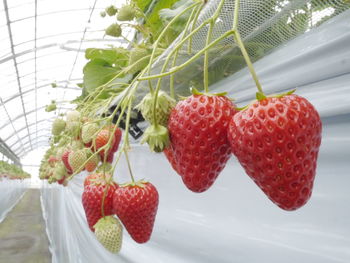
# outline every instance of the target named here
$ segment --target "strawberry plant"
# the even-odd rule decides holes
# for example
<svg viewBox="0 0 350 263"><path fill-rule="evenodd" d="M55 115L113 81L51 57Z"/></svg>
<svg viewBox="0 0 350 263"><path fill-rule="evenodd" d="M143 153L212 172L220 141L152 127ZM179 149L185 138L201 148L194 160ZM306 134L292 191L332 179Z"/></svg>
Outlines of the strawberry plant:
<svg viewBox="0 0 350 263"><path fill-rule="evenodd" d="M76 110L68 112L65 117L55 120L53 126L51 147L45 155L40 169L42 178L65 185L85 168L89 174L85 179L82 200L88 226L107 250L116 253L121 249L122 225L137 243L146 243L151 237L156 219L159 197L157 189L151 182L135 180L128 154L132 146L129 137L135 127L133 122L140 113L147 124L141 143L147 143L151 151L164 153L173 168L188 189L199 194L211 188L233 153L248 175L275 204L284 210L295 210L305 204L311 196L315 175L318 151L320 146L322 125L317 111L306 99L288 92L284 94L265 95L253 66L247 48L255 48L255 43L243 44L238 28L239 0L235 1L233 27L217 37L213 32L224 6L224 0L220 1L210 19L199 20L199 16L208 1L157 1L154 8L158 10L156 16L165 19L159 23L151 24L155 14L143 13L150 5L149 1L144 2L135 0L119 9L111 6L104 11L108 16L116 16L118 21L106 29L106 35L123 38L124 27L134 28L135 40L125 39L130 42L130 48L87 49L85 55L89 61L84 68L82 95L73 102L77 104ZM209 92L209 86L216 77L215 70L223 72L225 67L217 67L212 72L209 66L210 56L222 48L223 39L236 44L239 49L238 60L240 64L246 63L258 90L255 101L240 110L225 93L215 94ZM195 63L201 66L200 82L193 88L186 90L187 96L175 89L175 74L187 70L188 66ZM123 184L115 181L115 170L123 154L127 163L131 181ZM206 32L205 46L193 54L193 35L202 31ZM165 49L177 37L170 49ZM131 19L133 23L120 23ZM145 86L150 90L146 93Z"/></svg>

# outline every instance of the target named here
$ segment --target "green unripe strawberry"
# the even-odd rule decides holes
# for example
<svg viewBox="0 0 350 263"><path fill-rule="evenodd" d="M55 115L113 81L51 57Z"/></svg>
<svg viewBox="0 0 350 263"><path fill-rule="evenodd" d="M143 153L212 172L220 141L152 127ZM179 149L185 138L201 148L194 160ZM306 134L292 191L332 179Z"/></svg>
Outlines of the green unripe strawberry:
<svg viewBox="0 0 350 263"><path fill-rule="evenodd" d="M80 130L80 122L76 121L70 121L68 122L67 120L66 125L66 131L68 131L70 135L74 138L77 138L79 136Z"/></svg>
<svg viewBox="0 0 350 263"><path fill-rule="evenodd" d="M84 168L83 164L84 164L87 159L86 153L85 150L76 150L78 151L74 151L69 154L68 159L69 164L75 174L83 170Z"/></svg>
<svg viewBox="0 0 350 263"><path fill-rule="evenodd" d="M122 30L119 24L115 23L111 25L105 30L105 34L111 36L116 37L120 37L122 32Z"/></svg>
<svg viewBox="0 0 350 263"><path fill-rule="evenodd" d="M145 68L148 64L150 59L150 55L151 53L147 48L141 47L137 47L133 49L132 49L130 53L129 60L129 68L128 72L129 74L133 74Z"/></svg>
<svg viewBox="0 0 350 263"><path fill-rule="evenodd" d="M80 140L76 140L72 141L71 145L71 149L74 151L78 150L85 149L84 146L83 142Z"/></svg>
<svg viewBox="0 0 350 263"><path fill-rule="evenodd" d="M112 253L117 253L120 251L122 244L122 237L123 229L121 224L118 219L117 219L112 216L105 216L107 217L103 217L94 225L95 233L97 239L106 249Z"/></svg>
<svg viewBox="0 0 350 263"><path fill-rule="evenodd" d="M106 17L106 12L104 11L102 11L101 10L100 15L102 18Z"/></svg>
<svg viewBox="0 0 350 263"><path fill-rule="evenodd" d="M166 127L171 110L176 105L176 101L172 98L166 93L162 91L159 91L158 96L156 108L156 112L155 113L158 124L162 125ZM152 94L148 93L136 107L136 108L140 110L142 115L146 121L147 121L151 124L155 124L153 122L153 103L154 99Z"/></svg>
<svg viewBox="0 0 350 263"><path fill-rule="evenodd" d="M47 112L51 112L57 109L57 107L55 103L51 103L51 104L46 106L45 111Z"/></svg>
<svg viewBox="0 0 350 263"><path fill-rule="evenodd" d="M113 5L109 6L105 9L105 15L106 13L110 16L114 16L118 11L118 9Z"/></svg>
<svg viewBox="0 0 350 263"><path fill-rule="evenodd" d="M66 123L63 119L55 119L52 125L52 134L56 136L60 134L65 129Z"/></svg>
<svg viewBox="0 0 350 263"><path fill-rule="evenodd" d="M67 174L66 169L62 162L61 162L57 164L56 165L53 171L53 176L56 180L60 180L64 178Z"/></svg>
<svg viewBox="0 0 350 263"><path fill-rule="evenodd" d="M83 125L82 130L82 139L83 143L90 143L92 140L94 135L98 132L99 128L97 124L95 123L87 123Z"/></svg>
<svg viewBox="0 0 350 263"><path fill-rule="evenodd" d="M61 158L63 154L65 151L66 150L62 147L58 147L57 149L56 156L58 160L61 160Z"/></svg>
<svg viewBox="0 0 350 263"><path fill-rule="evenodd" d="M117 16L117 20L122 21L129 21L133 20L136 14L136 12L135 8L129 5L123 5L118 12Z"/></svg>

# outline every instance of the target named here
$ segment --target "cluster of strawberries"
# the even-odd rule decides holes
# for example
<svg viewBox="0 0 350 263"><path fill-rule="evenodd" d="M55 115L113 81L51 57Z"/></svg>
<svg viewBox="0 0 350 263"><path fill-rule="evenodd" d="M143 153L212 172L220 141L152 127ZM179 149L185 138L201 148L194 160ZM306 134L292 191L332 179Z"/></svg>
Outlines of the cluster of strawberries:
<svg viewBox="0 0 350 263"><path fill-rule="evenodd" d="M55 120L52 126L53 142L52 146L47 152L41 167L41 174L44 174L43 179L48 179L50 183L55 182L66 185L71 177L85 170L89 173L84 182L84 191L82 195L82 202L85 212L88 225L102 245L111 252L116 253L120 251L122 242L122 223L136 243L144 243L150 239L157 211L159 198L157 190L151 183L143 181L134 182L119 186L113 179L111 164L118 149L122 136L122 130L113 124L103 125L97 125L98 121L93 121L83 117L75 110L66 113L66 121L60 118Z"/></svg>
<svg viewBox="0 0 350 263"><path fill-rule="evenodd" d="M158 192L154 185L148 182L141 181L135 182L120 186L113 181L111 174L103 173L87 175L84 184L84 191L82 197L82 201L89 227L96 235L101 244L112 253L116 253L120 251L122 242L122 226L119 221L120 220L132 238L139 243L145 243L150 239L157 211L159 199ZM114 214L118 217L113 217Z"/></svg>
<svg viewBox="0 0 350 263"><path fill-rule="evenodd" d="M287 210L294 210L302 206L309 200L312 191L321 136L322 125L319 115L313 106L304 98L290 93L268 97L264 96L258 96L256 101L242 109L237 110L231 100L224 96L201 94L195 94L177 103L176 107L171 111L168 124L170 144L164 151L166 156L173 168L181 177L185 185L194 192L202 192L207 190L214 182L224 168L232 153L234 154L249 176L273 202L281 208Z"/></svg>

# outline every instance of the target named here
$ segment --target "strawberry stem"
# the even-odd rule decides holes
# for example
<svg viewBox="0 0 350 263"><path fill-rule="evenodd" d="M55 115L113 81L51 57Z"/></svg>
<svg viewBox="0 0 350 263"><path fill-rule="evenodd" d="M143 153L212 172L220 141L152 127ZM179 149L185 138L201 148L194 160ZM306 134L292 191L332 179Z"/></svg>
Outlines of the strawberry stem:
<svg viewBox="0 0 350 263"><path fill-rule="evenodd" d="M248 68L252 76L258 90L261 94L264 94L260 83L252 63L250 59L249 55L244 45L242 40L238 29L239 13L240 2L241 1L237 0L235 1L235 5L234 15L233 30L232 28L234 39L236 43L240 49Z"/></svg>
<svg viewBox="0 0 350 263"><path fill-rule="evenodd" d="M128 167L130 178L131 176L132 183L135 183L135 181L132 171L130 162L127 151L129 150L125 149L124 148L124 152L126 160Z"/></svg>

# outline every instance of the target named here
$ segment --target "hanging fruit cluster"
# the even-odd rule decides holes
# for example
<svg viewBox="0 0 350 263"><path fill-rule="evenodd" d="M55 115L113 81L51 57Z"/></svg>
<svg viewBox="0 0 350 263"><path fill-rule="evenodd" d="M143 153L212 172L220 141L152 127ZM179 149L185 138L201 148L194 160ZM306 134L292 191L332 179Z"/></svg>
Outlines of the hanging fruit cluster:
<svg viewBox="0 0 350 263"><path fill-rule="evenodd" d="M239 0L235 1L233 28L212 41L213 28L223 8L225 0L221 0L212 17L197 25L197 18L208 1L197 1L185 3L170 20L159 34L146 39L142 44L134 45L130 51L119 49L97 51L89 50L85 55L90 60L84 68L83 96L75 101L78 105L77 110L66 113L65 120L61 118L55 120L52 127L52 145L45 155L40 171L40 177L65 185L76 175L85 170L89 173L85 179L82 200L89 228L105 248L114 253L121 249L123 225L135 242L144 243L150 239L158 207L159 197L155 186L149 182L134 180L128 153L131 147L129 142L130 124L134 110L139 110L145 120L149 123L141 142L146 143L153 152L163 152L188 189L197 193L206 191L213 185L233 153L248 175L274 204L285 210L295 210L304 205L311 196L321 138L322 123L316 109L304 98L290 92L269 96L265 95L238 31ZM215 94L209 92L209 49L231 36L240 50L257 87L256 100L243 108L238 108L225 93ZM203 93L192 87L192 96L179 99L174 88L174 74L185 68L203 55ZM165 57L163 66L159 74L151 75L151 69L155 58L163 52L162 43L169 29L190 12L185 23L181 24L182 35L178 35L179 41ZM206 46L181 65L176 64L180 49L186 43L191 54L191 37L202 28L207 28ZM116 16L119 21L128 21L145 15L134 5L128 5L118 9L111 5L100 16ZM102 83L92 83L92 64L95 70L103 57L104 66L116 73L112 78L108 78ZM127 162L131 181L125 184L116 181L114 177L115 169L123 153ZM142 81L149 82L149 91L137 105L135 99L139 86ZM122 36L121 24L113 24L106 30L106 34L117 37ZM169 76L169 95L161 89L164 76ZM157 80L155 88L150 80ZM113 67L118 62L118 71Z"/></svg>
<svg viewBox="0 0 350 263"><path fill-rule="evenodd" d="M30 178L31 176L31 175L22 170L20 167L14 164L10 164L4 161L0 161L0 181L4 178L10 179L13 180Z"/></svg>

